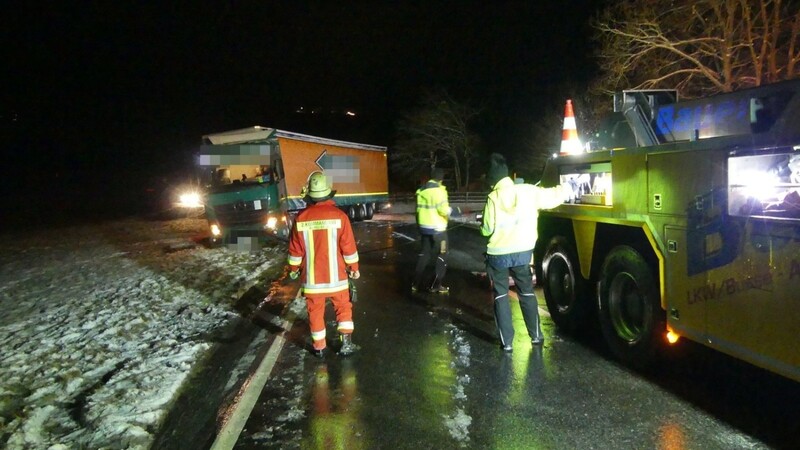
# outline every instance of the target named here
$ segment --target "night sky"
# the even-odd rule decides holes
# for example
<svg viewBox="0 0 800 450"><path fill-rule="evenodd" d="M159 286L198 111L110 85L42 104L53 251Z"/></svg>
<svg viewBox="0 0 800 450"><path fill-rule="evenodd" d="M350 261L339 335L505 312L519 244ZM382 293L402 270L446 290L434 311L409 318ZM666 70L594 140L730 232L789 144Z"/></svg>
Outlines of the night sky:
<svg viewBox="0 0 800 450"><path fill-rule="evenodd" d="M425 89L444 88L455 98L483 109L479 131L489 147L508 154L521 150L524 132L546 107L565 102L564 84L585 85L595 70L590 54L587 22L600 0L577 1L481 2L270 2L143 2L121 1L62 2L3 2L2 23L4 53L2 98L0 104L4 160L17 181L5 185L3 194L40 192L43 188L31 186L30 180L47 178L78 194L123 182L137 189L152 175L170 174L187 169L203 134L257 125L391 147L397 118L416 105ZM296 113L299 108L326 112L314 115ZM356 111L354 119L329 112Z"/></svg>

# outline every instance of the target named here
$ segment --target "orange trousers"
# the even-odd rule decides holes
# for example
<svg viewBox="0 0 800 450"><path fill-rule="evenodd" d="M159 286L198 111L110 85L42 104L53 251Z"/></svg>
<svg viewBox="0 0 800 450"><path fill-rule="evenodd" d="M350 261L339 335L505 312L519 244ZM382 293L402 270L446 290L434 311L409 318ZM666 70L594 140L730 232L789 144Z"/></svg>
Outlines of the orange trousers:
<svg viewBox="0 0 800 450"><path fill-rule="evenodd" d="M330 298L333 306L338 324L337 331L342 334L349 334L353 332L354 326L352 318L352 306L348 289L334 294L323 294L306 297L308 315L313 347L316 351L326 348L326 329L324 316L325 312L326 299Z"/></svg>

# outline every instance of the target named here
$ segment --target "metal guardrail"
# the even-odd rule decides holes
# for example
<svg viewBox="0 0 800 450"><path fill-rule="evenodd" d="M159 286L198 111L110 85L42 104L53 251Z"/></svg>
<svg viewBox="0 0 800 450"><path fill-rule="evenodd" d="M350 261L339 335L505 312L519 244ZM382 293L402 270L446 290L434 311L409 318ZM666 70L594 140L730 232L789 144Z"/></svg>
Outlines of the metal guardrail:
<svg viewBox="0 0 800 450"><path fill-rule="evenodd" d="M450 203L485 203L488 193L486 192L448 192L448 199ZM392 202L416 202L415 193L399 193L397 194L390 194L388 199Z"/></svg>

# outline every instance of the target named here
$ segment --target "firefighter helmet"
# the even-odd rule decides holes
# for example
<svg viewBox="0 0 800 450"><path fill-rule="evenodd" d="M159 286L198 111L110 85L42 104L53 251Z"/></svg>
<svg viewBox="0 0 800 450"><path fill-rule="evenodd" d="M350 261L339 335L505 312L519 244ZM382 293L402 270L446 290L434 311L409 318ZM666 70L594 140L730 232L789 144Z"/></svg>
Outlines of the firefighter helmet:
<svg viewBox="0 0 800 450"><path fill-rule="evenodd" d="M308 181L307 195L313 200L318 201L324 200L331 197L336 192L332 190L327 178L322 172L316 171L309 176Z"/></svg>

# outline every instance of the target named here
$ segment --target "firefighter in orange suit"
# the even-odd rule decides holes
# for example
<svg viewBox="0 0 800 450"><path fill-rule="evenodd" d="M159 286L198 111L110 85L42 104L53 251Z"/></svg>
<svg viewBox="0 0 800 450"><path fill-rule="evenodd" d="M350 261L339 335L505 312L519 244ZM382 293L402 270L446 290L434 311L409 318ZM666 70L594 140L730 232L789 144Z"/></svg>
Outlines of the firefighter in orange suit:
<svg viewBox="0 0 800 450"><path fill-rule="evenodd" d="M352 316L352 304L350 299L348 277L355 279L359 278L359 259L355 239L348 216L338 208L332 199L335 193L323 172L313 172L309 177L305 198L309 206L297 216L290 235L288 261L290 268L290 277L295 280L304 268L303 290L306 299L314 354L319 357L323 357L326 349L326 328L324 319L326 299L331 298L337 319L340 342L339 354L346 357L355 351L355 346L352 341L352 334L354 327Z"/></svg>

